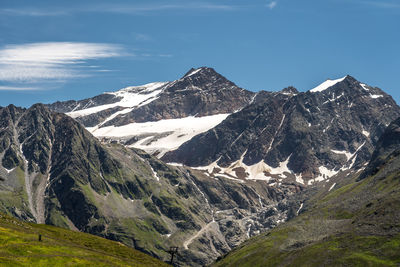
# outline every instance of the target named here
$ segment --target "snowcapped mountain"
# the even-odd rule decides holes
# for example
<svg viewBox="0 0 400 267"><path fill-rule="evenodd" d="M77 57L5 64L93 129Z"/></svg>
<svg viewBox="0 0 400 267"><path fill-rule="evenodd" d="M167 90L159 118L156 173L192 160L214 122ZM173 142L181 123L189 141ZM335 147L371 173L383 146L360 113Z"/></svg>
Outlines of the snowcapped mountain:
<svg viewBox="0 0 400 267"><path fill-rule="evenodd" d="M154 83L136 87L128 87L116 92L108 93L81 101L70 101L49 105L52 109L65 112L86 126L88 130L96 136L105 140L115 140L126 145L142 149L172 164L183 164L201 170L207 175L242 182L250 180L265 180L272 186L280 186L284 183L293 183L307 185L326 180L337 174L358 170L364 166L370 157L375 143L386 126L400 115L400 109L391 97L378 88L369 86L349 76L324 82L318 86L306 92L299 92L293 87L286 88L279 92L263 92L253 93L240 88L210 68L192 69L180 79L172 82Z"/></svg>
<svg viewBox="0 0 400 267"><path fill-rule="evenodd" d="M299 216L270 231L250 240L241 246L219 259L213 266L352 266L374 264L381 266L398 265L399 220L400 214L400 117L388 126L377 143L371 159L364 171L335 181L328 186L305 190L305 202L300 205Z"/></svg>
<svg viewBox="0 0 400 267"><path fill-rule="evenodd" d="M349 76L335 80L329 80L306 92L299 92L292 86L277 92L262 91L255 93L240 88L210 68L191 69L182 79L171 82L157 82L106 93L86 100L59 102L46 106L36 105L26 110L11 105L0 109L0 202L1 210L23 219L52 224L97 234L119 241L161 258L168 257L166 251L172 243L180 247L179 262L183 265L204 265L224 254L250 237L272 228L297 215L303 207L304 199L301 192L317 190L329 186L331 191L338 181L365 167L379 138L388 124L400 116L400 109L391 97L378 88L369 86ZM140 150L128 147L140 148L158 156L161 160ZM100 142L87 131L91 132L104 142ZM47 107L67 115L52 112Z"/></svg>
<svg viewBox="0 0 400 267"><path fill-rule="evenodd" d="M387 125L400 115L400 109L391 97L378 88L361 83L349 75L340 79L327 81L309 91L300 93L292 87L278 92L259 92L253 102L238 112L230 115L221 124L206 132L196 136L176 150L166 154L162 159L168 162L181 163L203 171L211 177L223 177L243 182L250 180L265 180L272 186L278 186L284 183L297 183L307 185L326 180L339 173L347 173L361 168L368 162L376 142Z"/></svg>
<svg viewBox="0 0 400 267"><path fill-rule="evenodd" d="M252 101L254 93L240 88L212 69L203 67L204 68L192 69L180 79L172 82L160 82L147 84L142 86L128 87L116 92L108 92L90 99L74 101L59 102L49 105L49 109L66 113L80 122L93 134L98 137L116 140L129 146L143 149L160 157L166 152L176 149L182 144L199 134L213 128L220 123L229 115L239 110Z"/></svg>

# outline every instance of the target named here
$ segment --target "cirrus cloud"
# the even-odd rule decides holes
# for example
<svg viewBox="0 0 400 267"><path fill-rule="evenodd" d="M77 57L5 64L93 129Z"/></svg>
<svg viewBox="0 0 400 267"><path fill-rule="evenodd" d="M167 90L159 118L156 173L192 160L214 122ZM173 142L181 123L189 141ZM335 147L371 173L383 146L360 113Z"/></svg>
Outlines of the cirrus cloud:
<svg viewBox="0 0 400 267"><path fill-rule="evenodd" d="M266 6L267 7L270 9L272 9L276 7L277 5L277 1L273 1L269 2Z"/></svg>
<svg viewBox="0 0 400 267"><path fill-rule="evenodd" d="M90 75L88 71L85 71L86 63L90 60L118 57L127 54L124 50L122 46L113 44L95 43L65 42L47 42L45 43L35 43L12 45L8 45L0 49L0 81L4 82L25 83L36 82L46 80L62 80Z"/></svg>

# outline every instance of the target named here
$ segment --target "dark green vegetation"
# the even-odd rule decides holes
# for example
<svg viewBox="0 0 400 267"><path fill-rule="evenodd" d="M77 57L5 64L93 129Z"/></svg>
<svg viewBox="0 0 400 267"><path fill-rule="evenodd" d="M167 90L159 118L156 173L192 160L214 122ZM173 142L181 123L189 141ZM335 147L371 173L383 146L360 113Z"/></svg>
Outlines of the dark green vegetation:
<svg viewBox="0 0 400 267"><path fill-rule="evenodd" d="M400 260L400 119L390 125L379 141L377 148L367 168L360 174L352 178L345 178L330 193L327 188L309 196L302 213L294 219L277 227L273 230L249 240L215 263L215 266L377 266L399 266Z"/></svg>
<svg viewBox="0 0 400 267"><path fill-rule="evenodd" d="M91 235L46 225L41 225L23 222L4 214L0 214L0 265L3 266L147 266L170 266L165 263L117 242L112 241ZM39 233L42 241L39 241Z"/></svg>

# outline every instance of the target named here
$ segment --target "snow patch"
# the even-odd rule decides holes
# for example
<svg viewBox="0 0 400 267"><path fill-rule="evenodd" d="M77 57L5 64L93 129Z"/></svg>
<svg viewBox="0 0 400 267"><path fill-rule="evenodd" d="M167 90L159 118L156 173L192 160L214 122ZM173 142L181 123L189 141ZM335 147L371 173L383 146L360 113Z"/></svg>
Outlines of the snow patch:
<svg viewBox="0 0 400 267"><path fill-rule="evenodd" d="M368 89L366 84L360 83L360 85L364 90L368 91L371 89Z"/></svg>
<svg viewBox="0 0 400 267"><path fill-rule="evenodd" d="M314 93L317 92L321 92L327 89L344 80L347 77L344 77L339 79L333 80L331 80L329 79L324 82L316 87L310 90L310 92Z"/></svg>
<svg viewBox="0 0 400 267"><path fill-rule="evenodd" d="M282 126L286 116L286 114L284 114L281 120L280 124L277 129L272 139L268 149L266 153L266 154L270 151L275 140L275 137L279 132ZM262 132L266 129L264 128Z"/></svg>
<svg viewBox="0 0 400 267"><path fill-rule="evenodd" d="M293 173L287 166L289 162L291 155L284 161L279 163L278 167L275 168L270 166L262 160L255 164L249 166L243 163L243 159L247 151L247 149L242 155L240 159L234 162L227 168L221 167L218 164L219 159L207 166L191 167L194 169L206 171L209 175L213 174L217 177L221 177L233 180L241 183L245 181L237 178L236 169L239 168L243 168L246 175L245 180L259 180L268 181L273 178L271 176L265 175L268 173L272 175L282 175L285 173ZM304 181L300 180L304 183Z"/></svg>
<svg viewBox="0 0 400 267"><path fill-rule="evenodd" d="M238 179L222 173L218 173L217 175L216 173L216 177L220 177L235 181L240 183L244 183L245 181Z"/></svg>
<svg viewBox="0 0 400 267"><path fill-rule="evenodd" d="M303 204L302 202L298 210L297 211L297 216L303 207L304 202Z"/></svg>
<svg viewBox="0 0 400 267"><path fill-rule="evenodd" d="M15 170L15 168L9 169L8 169L4 167L4 168L8 174Z"/></svg>
<svg viewBox="0 0 400 267"><path fill-rule="evenodd" d="M131 108L140 106L148 103L156 99L156 96L161 93L163 88L168 82L156 82L138 86L127 87L115 92L108 92L105 94L111 94L122 99L118 102L110 104L100 105L95 107L80 109L82 110L72 111L66 114L73 118L85 116L92 114L111 108L116 107L120 107ZM91 104L89 102L87 105Z"/></svg>
<svg viewBox="0 0 400 267"><path fill-rule="evenodd" d="M325 167L325 166L321 166L318 168L319 170L320 175L315 178L308 181L308 185L311 185L316 182L320 182L325 180L337 174L340 170L336 171L335 170L331 170Z"/></svg>
<svg viewBox="0 0 400 267"><path fill-rule="evenodd" d="M329 188L328 192L329 192L335 187L336 183L335 183Z"/></svg>
<svg viewBox="0 0 400 267"><path fill-rule="evenodd" d="M333 102L339 99L344 96L344 93L342 93L342 94L336 97L335 97L333 93L333 98L326 100L328 101L323 102L323 105L329 102ZM338 103L337 103L338 105L340 104Z"/></svg>
<svg viewBox="0 0 400 267"><path fill-rule="evenodd" d="M196 69L191 72L184 77L189 77L197 73L203 69L201 68L197 68L199 69Z"/></svg>
<svg viewBox="0 0 400 267"><path fill-rule="evenodd" d="M150 167L154 177L155 177L158 182L160 181L160 179L157 173L149 163L149 165Z"/></svg>
<svg viewBox="0 0 400 267"><path fill-rule="evenodd" d="M169 165L178 167L182 167L185 166L181 163L170 162L168 162L170 163L166 163Z"/></svg>
<svg viewBox="0 0 400 267"><path fill-rule="evenodd" d="M296 182L303 184L304 184L304 180L302 178L302 174L300 173L299 175L295 175L296 179Z"/></svg>
<svg viewBox="0 0 400 267"><path fill-rule="evenodd" d="M362 133L364 136L369 137L370 135L371 134L367 131L363 130Z"/></svg>
<svg viewBox="0 0 400 267"><path fill-rule="evenodd" d="M270 168L263 160L253 165L247 167L246 172L250 174L249 175L246 179L251 180L263 180L268 181L273 177L266 176L264 172L269 172L270 170Z"/></svg>
<svg viewBox="0 0 400 267"><path fill-rule="evenodd" d="M332 149L331 151L336 154L342 154L346 156L347 160L347 161L351 159L353 155L354 154L349 153L348 151L344 151L334 150Z"/></svg>
<svg viewBox="0 0 400 267"><path fill-rule="evenodd" d="M215 115L202 117L188 117L176 119L172 119L139 123L133 123L117 127L113 126L101 127L103 128L91 127L86 128L94 135L99 138L105 137L122 138L128 138L146 136L145 138L142 138L130 146L137 148L142 149L149 153L159 152L157 156L162 157L167 152L176 149L185 142L188 141L198 134L205 132L216 126L228 117L231 114L219 114Z"/></svg>
<svg viewBox="0 0 400 267"><path fill-rule="evenodd" d="M282 174L286 172L291 173L293 172L290 170L289 170L288 166L287 166L292 155L291 155L284 161L279 163L279 166L277 168L269 167L271 168L270 173L273 174Z"/></svg>
<svg viewBox="0 0 400 267"><path fill-rule="evenodd" d="M370 97L374 99L380 98L384 96L382 95L372 95L371 93Z"/></svg>

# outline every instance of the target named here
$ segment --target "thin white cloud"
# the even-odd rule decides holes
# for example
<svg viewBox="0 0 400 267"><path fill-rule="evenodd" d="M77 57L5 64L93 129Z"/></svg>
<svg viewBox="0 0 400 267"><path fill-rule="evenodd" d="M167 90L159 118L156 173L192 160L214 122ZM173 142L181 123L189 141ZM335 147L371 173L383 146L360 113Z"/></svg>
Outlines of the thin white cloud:
<svg viewBox="0 0 400 267"><path fill-rule="evenodd" d="M63 10L48 9L26 8L15 9L9 8L8 8L2 8L4 9L0 9L0 14L3 15L7 15L28 16L36 17L51 16L57 16L66 15L70 13L65 9Z"/></svg>
<svg viewBox="0 0 400 267"><path fill-rule="evenodd" d="M273 1L269 2L266 6L270 9L272 9L276 7L277 5L277 1Z"/></svg>
<svg viewBox="0 0 400 267"><path fill-rule="evenodd" d="M238 6L199 2L191 2L193 3L175 4L155 4L139 5L135 4L125 5L110 4L104 5L98 4L95 6L82 6L78 8L63 7L62 9L50 8L23 8L19 9L7 8L0 9L0 14L4 15L27 16L52 16L69 15L77 13L91 13L95 12L125 14L136 14L134 15L147 14L159 11L171 11L188 10L221 11L229 11L238 9Z"/></svg>
<svg viewBox="0 0 400 267"><path fill-rule="evenodd" d="M236 6L226 5L222 5L207 3L186 3L184 4L162 4L140 5L127 5L123 6L117 5L108 5L93 7L86 9L86 11L91 12L119 13L120 14L146 14L159 11L196 10L217 11L228 11L236 9Z"/></svg>
<svg viewBox="0 0 400 267"><path fill-rule="evenodd" d="M56 80L87 76L88 74L81 67L85 68L84 63L90 60L105 58L116 57L124 55L124 51L122 47L118 45L109 44L89 43L59 42L50 42L48 43L36 43L17 45L9 45L0 49L0 81L13 82L35 82L43 80Z"/></svg>
<svg viewBox="0 0 400 267"><path fill-rule="evenodd" d="M0 86L0 91L32 91L39 90L39 88L35 87L27 87L11 86Z"/></svg>

